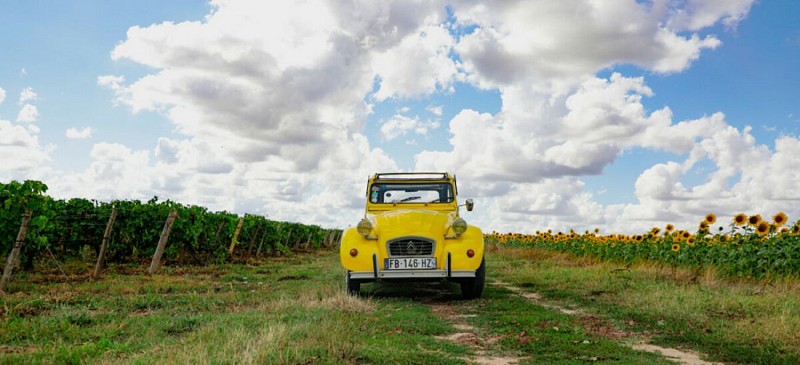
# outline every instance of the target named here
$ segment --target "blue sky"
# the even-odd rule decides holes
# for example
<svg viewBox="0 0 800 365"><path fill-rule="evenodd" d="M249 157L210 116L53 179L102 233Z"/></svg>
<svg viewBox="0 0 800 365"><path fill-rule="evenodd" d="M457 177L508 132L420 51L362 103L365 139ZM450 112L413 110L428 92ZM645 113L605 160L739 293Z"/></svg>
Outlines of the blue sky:
<svg viewBox="0 0 800 365"><path fill-rule="evenodd" d="M458 174L463 193L476 199L478 209L467 218L487 230L518 231L584 229L635 232L672 222L692 228L708 210L725 219L740 212L769 216L784 210L792 220L799 218L798 174L788 167L800 154L800 72L800 3L785 1L615 1L597 5L582 1L423 2L407 1L310 1L275 5L222 0L210 2L2 1L0 27L0 181L34 179L45 181L55 196L109 199L147 199L154 196L220 209L339 227L355 223L363 206L362 186L369 173L399 170L448 170Z"/></svg>

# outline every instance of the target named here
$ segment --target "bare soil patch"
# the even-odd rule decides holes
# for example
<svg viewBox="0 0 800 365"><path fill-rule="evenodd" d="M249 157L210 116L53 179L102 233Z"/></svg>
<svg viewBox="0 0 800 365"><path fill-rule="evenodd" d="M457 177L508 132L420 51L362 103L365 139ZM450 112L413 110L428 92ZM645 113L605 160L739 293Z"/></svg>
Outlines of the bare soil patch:
<svg viewBox="0 0 800 365"><path fill-rule="evenodd" d="M438 317L450 323L458 332L443 336L437 336L438 339L458 344L465 345L474 351L476 355L464 358L465 360L475 364L486 365L513 365L518 364L521 358L513 356L493 356L489 354L494 345L503 338L497 337L482 338L475 327L466 322L468 318L476 317L478 315L472 314L465 314L458 311L455 303L447 297L452 294L444 289L442 292L435 295L424 301L424 302L430 306L432 312Z"/></svg>

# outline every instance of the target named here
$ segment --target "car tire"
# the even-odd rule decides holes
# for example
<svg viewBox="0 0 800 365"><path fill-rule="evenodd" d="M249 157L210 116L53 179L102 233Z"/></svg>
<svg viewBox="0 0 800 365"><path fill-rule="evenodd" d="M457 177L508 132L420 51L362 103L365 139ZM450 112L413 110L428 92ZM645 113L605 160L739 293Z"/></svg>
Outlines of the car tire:
<svg viewBox="0 0 800 365"><path fill-rule="evenodd" d="M350 278L350 271L345 271L345 284L346 290L348 294L356 296L359 294L360 290L361 281L359 280Z"/></svg>
<svg viewBox="0 0 800 365"><path fill-rule="evenodd" d="M463 299L473 299L480 298L484 289L485 281L486 268L485 267L485 259L482 259L481 265L479 267L476 271L476 275L475 278L463 279L460 283L462 295Z"/></svg>

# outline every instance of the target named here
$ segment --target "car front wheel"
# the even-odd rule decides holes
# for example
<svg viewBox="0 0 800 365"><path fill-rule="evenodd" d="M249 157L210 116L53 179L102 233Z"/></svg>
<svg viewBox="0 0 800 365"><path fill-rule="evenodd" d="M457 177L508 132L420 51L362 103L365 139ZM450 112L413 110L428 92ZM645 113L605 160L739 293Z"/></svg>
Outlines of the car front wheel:
<svg viewBox="0 0 800 365"><path fill-rule="evenodd" d="M482 259L481 265L479 267L476 271L476 275L474 278L464 279L460 283L462 295L464 299L471 299L480 298L484 289L486 269L485 266L485 259Z"/></svg>
<svg viewBox="0 0 800 365"><path fill-rule="evenodd" d="M352 279L350 276L350 271L345 271L345 283L346 289L348 294L353 295L358 295L360 291L360 287L361 283L360 281L356 279Z"/></svg>

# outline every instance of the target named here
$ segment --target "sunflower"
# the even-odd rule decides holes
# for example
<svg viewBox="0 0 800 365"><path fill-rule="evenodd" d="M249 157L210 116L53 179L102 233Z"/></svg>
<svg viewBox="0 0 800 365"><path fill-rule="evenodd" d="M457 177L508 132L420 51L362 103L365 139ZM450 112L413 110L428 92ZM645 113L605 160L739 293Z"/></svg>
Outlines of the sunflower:
<svg viewBox="0 0 800 365"><path fill-rule="evenodd" d="M709 226L709 222L706 220L704 220L700 222L698 227L700 231L701 230L707 230Z"/></svg>
<svg viewBox="0 0 800 365"><path fill-rule="evenodd" d="M747 215L743 213L738 213L733 219L735 225L737 226L741 226L747 223L748 219Z"/></svg>
<svg viewBox="0 0 800 365"><path fill-rule="evenodd" d="M665 231L669 233L670 232L672 232L675 228L673 224L667 224L665 228Z"/></svg>
<svg viewBox="0 0 800 365"><path fill-rule="evenodd" d="M768 222L764 221L760 221L756 227L756 232L759 236L763 236L770 232L770 225Z"/></svg>
<svg viewBox="0 0 800 365"><path fill-rule="evenodd" d="M750 216L748 219L748 224L752 226L757 226L762 220L761 216L757 214L756 215Z"/></svg>
<svg viewBox="0 0 800 365"><path fill-rule="evenodd" d="M788 220L787 216L784 212L780 212L773 217L773 221L776 227L780 227L784 225Z"/></svg>
<svg viewBox="0 0 800 365"><path fill-rule="evenodd" d="M690 246L694 247L695 245L695 239L694 237L690 237L687 241L687 244Z"/></svg>
<svg viewBox="0 0 800 365"><path fill-rule="evenodd" d="M680 244L676 243L674 243L671 248L673 252L677 252L680 251Z"/></svg>
<svg viewBox="0 0 800 365"><path fill-rule="evenodd" d="M714 224L716 221L716 216L712 213L708 213L705 217L705 222L710 225L710 224Z"/></svg>
<svg viewBox="0 0 800 365"><path fill-rule="evenodd" d="M684 239L688 239L692 236L691 235L688 231L683 231L682 234L682 238Z"/></svg>
<svg viewBox="0 0 800 365"><path fill-rule="evenodd" d="M792 228L792 232L795 234L800 234L800 223L796 223Z"/></svg>

